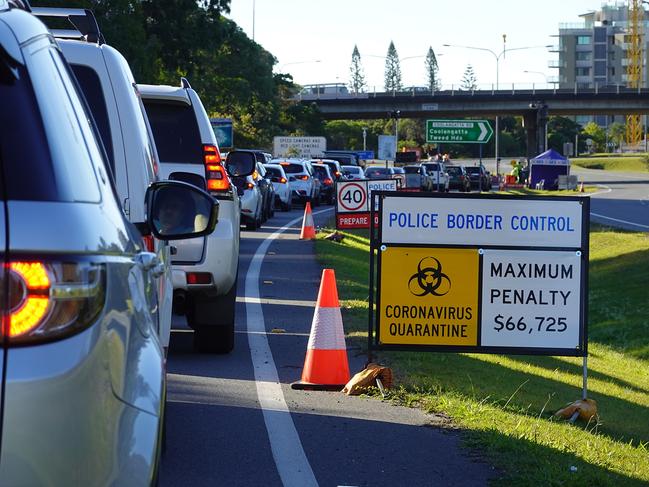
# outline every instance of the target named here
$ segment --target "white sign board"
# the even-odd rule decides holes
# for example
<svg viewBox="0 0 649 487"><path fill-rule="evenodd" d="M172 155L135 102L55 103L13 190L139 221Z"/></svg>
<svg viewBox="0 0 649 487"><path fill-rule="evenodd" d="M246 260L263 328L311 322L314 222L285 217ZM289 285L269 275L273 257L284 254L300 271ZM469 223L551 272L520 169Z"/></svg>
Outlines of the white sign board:
<svg viewBox="0 0 649 487"><path fill-rule="evenodd" d="M326 141L325 137L303 137L277 136L273 138L273 155L276 157L301 157L305 158L318 157L322 157L326 149Z"/></svg>
<svg viewBox="0 0 649 487"><path fill-rule="evenodd" d="M481 346L491 347L566 348L580 348L580 317L581 257L579 252L551 251L501 250L485 249L483 254L482 269L482 299Z"/></svg>
<svg viewBox="0 0 649 487"><path fill-rule="evenodd" d="M396 156L396 137L388 135L379 135L378 140L378 159L385 160L394 160Z"/></svg>
<svg viewBox="0 0 649 487"><path fill-rule="evenodd" d="M382 223L382 243L395 243L449 245L466 245L469 241L473 245L553 247L580 247L582 236L582 207L580 201L553 200L463 198L416 198L395 196L383 200Z"/></svg>

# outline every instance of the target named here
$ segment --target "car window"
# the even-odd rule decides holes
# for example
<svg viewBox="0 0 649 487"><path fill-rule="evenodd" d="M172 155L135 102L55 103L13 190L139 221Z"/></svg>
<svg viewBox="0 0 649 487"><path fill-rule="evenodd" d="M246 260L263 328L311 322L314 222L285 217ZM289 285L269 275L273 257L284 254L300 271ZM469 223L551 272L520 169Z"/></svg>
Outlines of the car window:
<svg viewBox="0 0 649 487"><path fill-rule="evenodd" d="M104 96L100 79L95 70L88 66L72 64L71 67L79 83L96 123L109 159L114 174L115 171L112 139L106 102Z"/></svg>
<svg viewBox="0 0 649 487"><path fill-rule="evenodd" d="M439 164L435 163L431 163L429 164L425 164L425 167L427 171L439 171L440 169L440 168Z"/></svg>
<svg viewBox="0 0 649 487"><path fill-rule="evenodd" d="M466 172L472 174L479 174L480 172L480 167L474 166L469 166L465 168Z"/></svg>
<svg viewBox="0 0 649 487"><path fill-rule="evenodd" d="M300 173L307 172L304 167L300 164L289 164L287 165L281 165L284 169L285 173L290 174Z"/></svg>
<svg viewBox="0 0 649 487"><path fill-rule="evenodd" d="M454 166L456 167L451 166L449 167L447 167L447 172L450 174L457 175L455 174L460 174L462 173L462 169L460 167Z"/></svg>
<svg viewBox="0 0 649 487"><path fill-rule="evenodd" d="M404 172L407 174L419 174L420 168L418 167L404 167Z"/></svg>
<svg viewBox="0 0 649 487"><path fill-rule="evenodd" d="M384 175L388 175L392 174L392 172L390 168L370 168L366 170L366 175L371 176Z"/></svg>
<svg viewBox="0 0 649 487"><path fill-rule="evenodd" d="M143 99L149 121L152 128L159 158L163 162L172 162L198 164L203 164L202 144L198 125L192 107L188 105L176 103L161 102L148 99Z"/></svg>
<svg viewBox="0 0 649 487"><path fill-rule="evenodd" d="M270 167L266 167L266 172L267 170L268 175L272 176L279 177L283 176L281 170L277 168Z"/></svg>
<svg viewBox="0 0 649 487"><path fill-rule="evenodd" d="M100 201L100 193L89 149L80 124L88 121L78 118L83 112L77 93L71 86L67 91L62 82L68 75L56 50L50 46L38 50L27 56L27 63L46 135L51 161L51 178L47 178L39 164L40 155L36 161L23 160L21 164L26 166L24 169L27 180L22 181L28 185L39 179L45 180L49 184L56 185L57 194L55 199L62 201L73 201L96 202ZM39 149L43 151L43 145L38 145ZM39 174L39 178L34 178L33 174ZM30 192L23 186L22 191ZM23 196L16 199L28 199Z"/></svg>

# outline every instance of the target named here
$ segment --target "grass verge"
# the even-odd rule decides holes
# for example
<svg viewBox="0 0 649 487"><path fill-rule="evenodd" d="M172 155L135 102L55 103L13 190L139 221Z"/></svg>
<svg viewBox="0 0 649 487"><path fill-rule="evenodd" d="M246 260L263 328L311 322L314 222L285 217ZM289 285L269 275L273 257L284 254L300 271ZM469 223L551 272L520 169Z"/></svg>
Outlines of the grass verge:
<svg viewBox="0 0 649 487"><path fill-rule="evenodd" d="M575 158L570 159L571 164L582 167L592 169L599 169L612 171L629 172L649 172L649 156L645 155L636 155L624 156L614 155L616 156L597 157Z"/></svg>
<svg viewBox="0 0 649 487"><path fill-rule="evenodd" d="M423 408L428 411L448 414L458 426L466 430L467 443L480 449L491 463L500 469L502 476L496 483L503 485L646 485L649 481L649 306L647 298L649 283L649 238L647 234L620 231L594 225L591 230L589 309L589 396L597 401L600 415L597 421L572 425L553 417L553 412L581 395L581 359L564 357L544 357L467 354L384 352L379 357L394 369L399 385L389 396L396 403ZM364 348L367 334L369 247L366 231L347 233L342 244L320 239L315 244L322 265L335 269L346 331L352 341L359 341Z"/></svg>

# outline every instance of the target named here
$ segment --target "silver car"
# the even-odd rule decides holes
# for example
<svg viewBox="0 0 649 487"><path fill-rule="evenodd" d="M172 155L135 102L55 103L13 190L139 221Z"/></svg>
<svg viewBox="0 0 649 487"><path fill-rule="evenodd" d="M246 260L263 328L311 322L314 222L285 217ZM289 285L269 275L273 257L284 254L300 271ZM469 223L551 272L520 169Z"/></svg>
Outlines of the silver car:
<svg viewBox="0 0 649 487"><path fill-rule="evenodd" d="M149 485L155 483L163 429L165 382L163 351L156 332L156 287L152 272L159 263L155 254L146 250L139 230L125 217L91 116L77 92L68 65L44 25L33 16L0 0L0 172L4 176L0 194L0 309L3 327L0 336L0 485ZM146 192L146 219L143 223L157 239L196 237L213 231L219 207L208 193L180 182L155 182ZM172 216L167 208L172 197L182 201L187 211Z"/></svg>

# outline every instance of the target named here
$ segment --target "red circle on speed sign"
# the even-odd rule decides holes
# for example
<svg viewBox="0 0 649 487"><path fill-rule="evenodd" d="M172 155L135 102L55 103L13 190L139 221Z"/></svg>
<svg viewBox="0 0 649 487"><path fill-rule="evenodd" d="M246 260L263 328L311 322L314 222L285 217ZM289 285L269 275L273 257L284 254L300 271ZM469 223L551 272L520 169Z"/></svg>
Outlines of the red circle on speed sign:
<svg viewBox="0 0 649 487"><path fill-rule="evenodd" d="M347 183L339 194L339 200L341 207L348 211L356 211L364 207L367 199L366 189L361 185L357 183Z"/></svg>

